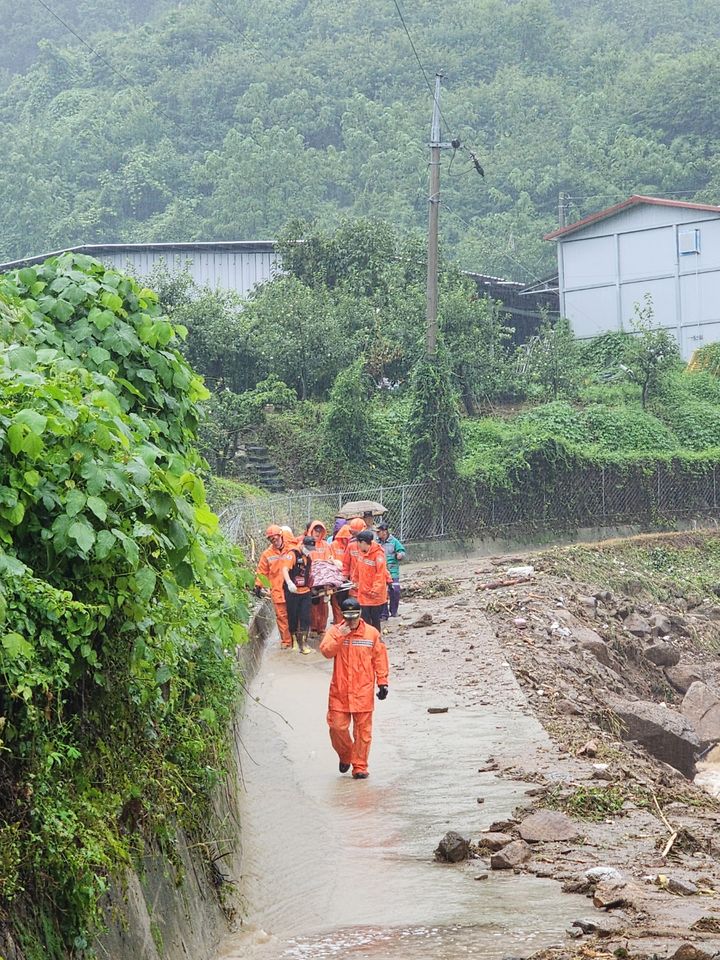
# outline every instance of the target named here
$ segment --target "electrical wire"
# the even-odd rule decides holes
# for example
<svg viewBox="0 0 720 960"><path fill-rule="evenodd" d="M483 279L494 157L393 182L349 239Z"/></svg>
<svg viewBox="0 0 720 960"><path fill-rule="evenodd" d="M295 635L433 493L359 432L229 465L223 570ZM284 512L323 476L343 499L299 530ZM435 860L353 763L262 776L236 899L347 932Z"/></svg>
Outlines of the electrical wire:
<svg viewBox="0 0 720 960"><path fill-rule="evenodd" d="M272 66L267 59L261 49L252 39L248 37L247 32L242 30L240 26L227 12L220 4L217 0L209 0L213 5L223 18L240 34L240 38L252 48L253 50L267 65Z"/></svg>
<svg viewBox="0 0 720 960"><path fill-rule="evenodd" d="M539 277L524 264L516 258L510 254L508 250L504 250L504 255L518 266L535 281L541 283L545 281ZM443 207L453 216L472 232L476 232L476 228L474 227L453 209L443 202Z"/></svg>
<svg viewBox="0 0 720 960"><path fill-rule="evenodd" d="M393 0L394 4L416 60L424 78L426 84L448 133L450 132L450 127L442 112L433 87L421 60L401 9L398 0Z"/></svg>
<svg viewBox="0 0 720 960"><path fill-rule="evenodd" d="M207 142L188 132L180 129L178 122L157 103L137 82L132 80L119 70L106 58L78 33L43 0L36 1L71 34L77 39L101 62L113 73L117 76L130 88L138 92L153 109L164 118L186 138L194 141L207 150L209 149Z"/></svg>

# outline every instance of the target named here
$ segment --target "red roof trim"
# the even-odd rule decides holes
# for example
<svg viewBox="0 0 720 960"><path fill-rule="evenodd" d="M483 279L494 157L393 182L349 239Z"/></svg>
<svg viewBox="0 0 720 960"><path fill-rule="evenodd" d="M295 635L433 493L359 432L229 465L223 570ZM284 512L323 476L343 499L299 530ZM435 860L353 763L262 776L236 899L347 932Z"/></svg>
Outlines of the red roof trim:
<svg viewBox="0 0 720 960"><path fill-rule="evenodd" d="M676 207L687 209L713 212L720 215L720 206L661 198L657 198L640 195L635 195L615 205L594 213L574 223L558 229L545 235L543 240L553 240L581 229L591 224L610 217L630 207L640 204L646 204Z"/></svg>

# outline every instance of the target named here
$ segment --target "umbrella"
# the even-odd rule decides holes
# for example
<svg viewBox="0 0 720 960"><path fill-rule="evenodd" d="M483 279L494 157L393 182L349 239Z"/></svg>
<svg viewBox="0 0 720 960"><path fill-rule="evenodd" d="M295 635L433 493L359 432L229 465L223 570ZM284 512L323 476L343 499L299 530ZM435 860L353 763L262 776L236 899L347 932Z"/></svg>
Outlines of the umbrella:
<svg viewBox="0 0 720 960"><path fill-rule="evenodd" d="M353 501L345 503L340 509L337 515L349 519L356 517L360 517L366 513L371 513L375 515L380 515L386 513L386 508L379 502L368 500L362 500L358 501Z"/></svg>

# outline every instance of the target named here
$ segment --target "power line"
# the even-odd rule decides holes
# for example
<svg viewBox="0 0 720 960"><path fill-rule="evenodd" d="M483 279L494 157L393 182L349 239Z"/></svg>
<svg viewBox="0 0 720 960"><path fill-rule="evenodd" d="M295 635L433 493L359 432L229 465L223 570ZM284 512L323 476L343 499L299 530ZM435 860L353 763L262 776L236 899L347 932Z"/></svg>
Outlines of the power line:
<svg viewBox="0 0 720 960"><path fill-rule="evenodd" d="M431 83L421 60L401 9L398 0L393 0L394 4L418 65L421 71L427 87L437 106L439 113L448 132L450 131L450 126L444 116L436 99L434 89Z"/></svg>
<svg viewBox="0 0 720 960"><path fill-rule="evenodd" d="M119 70L78 33L43 0L36 0L44 9L60 23L114 74L122 79L127 86L139 92L149 105L168 121L174 127L179 128L176 120L159 105L137 82L133 81ZM205 150L209 149L207 143L194 135L185 131L179 131L185 137L199 143Z"/></svg>
<svg viewBox="0 0 720 960"><path fill-rule="evenodd" d="M271 65L260 48L252 39L248 37L247 32L242 30L240 26L227 12L220 4L217 0L209 0L220 14L240 35L240 39L246 42L254 51L267 65Z"/></svg>
<svg viewBox="0 0 720 960"><path fill-rule="evenodd" d="M518 266L534 280L537 282L543 282L543 279L539 277L524 264L516 258L506 249L503 254ZM473 232L476 232L476 228L474 227L454 210L445 204L445 207L448 211L451 214L467 228Z"/></svg>

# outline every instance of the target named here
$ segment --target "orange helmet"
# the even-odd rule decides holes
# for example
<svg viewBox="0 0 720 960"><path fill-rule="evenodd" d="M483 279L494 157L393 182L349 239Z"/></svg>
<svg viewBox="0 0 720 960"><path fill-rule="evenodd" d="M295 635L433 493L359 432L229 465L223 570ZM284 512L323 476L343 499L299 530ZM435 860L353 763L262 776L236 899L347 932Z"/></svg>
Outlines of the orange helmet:
<svg viewBox="0 0 720 960"><path fill-rule="evenodd" d="M350 530L355 533L360 531L366 529L365 522L360 518L353 518L349 523Z"/></svg>
<svg viewBox="0 0 720 960"><path fill-rule="evenodd" d="M268 527L266 531L266 536L268 539L274 536L282 536L283 532L280 526L272 524Z"/></svg>

